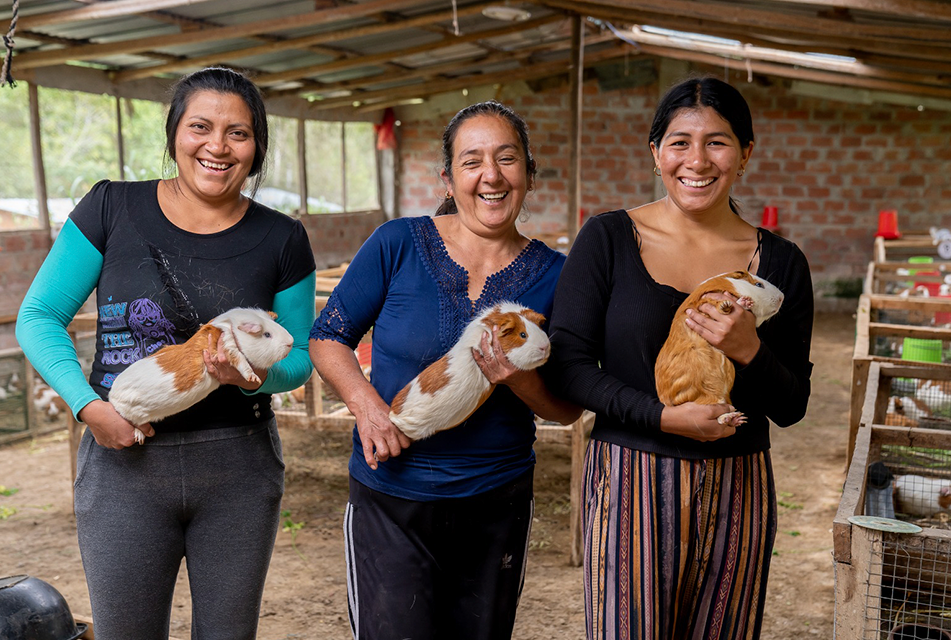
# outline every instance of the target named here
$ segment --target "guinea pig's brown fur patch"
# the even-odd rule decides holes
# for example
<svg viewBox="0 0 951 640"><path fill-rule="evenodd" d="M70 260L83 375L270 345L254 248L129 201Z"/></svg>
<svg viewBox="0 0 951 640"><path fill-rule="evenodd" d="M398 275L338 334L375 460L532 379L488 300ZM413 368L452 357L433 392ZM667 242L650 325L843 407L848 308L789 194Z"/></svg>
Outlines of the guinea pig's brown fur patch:
<svg viewBox="0 0 951 640"><path fill-rule="evenodd" d="M179 392L183 392L196 384L206 372L202 353L208 346L210 335L212 345L217 345L222 330L206 323L191 338L181 345L168 345L159 350L155 355L158 366L167 372L175 372L174 387Z"/></svg>
<svg viewBox="0 0 951 640"><path fill-rule="evenodd" d="M448 364L448 356L446 355L430 365L420 373L418 378L420 391L426 394L432 394L446 385L450 379L447 374ZM394 398L391 404L391 411L399 415L409 391L411 385L406 385Z"/></svg>

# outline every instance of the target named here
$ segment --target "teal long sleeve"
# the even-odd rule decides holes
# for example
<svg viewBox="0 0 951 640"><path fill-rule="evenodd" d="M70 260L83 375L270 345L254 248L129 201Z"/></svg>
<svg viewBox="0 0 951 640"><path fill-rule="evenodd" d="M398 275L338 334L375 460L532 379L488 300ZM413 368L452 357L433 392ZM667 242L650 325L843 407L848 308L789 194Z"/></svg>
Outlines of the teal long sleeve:
<svg viewBox="0 0 951 640"><path fill-rule="evenodd" d="M103 257L72 221L68 220L63 227L47 257L39 270L20 307L16 328L16 339L34 368L63 399L77 417L80 410L92 401L101 399L89 384L81 368L74 345L67 331L68 325L96 287L103 263Z"/></svg>
<svg viewBox="0 0 951 640"><path fill-rule="evenodd" d="M315 295L316 273L312 272L295 284L275 295L273 311L278 314L277 321L294 337L294 346L288 356L270 368L267 377L261 387L253 393L275 393L292 390L304 384L311 374L312 366L308 351L308 336L315 319Z"/></svg>

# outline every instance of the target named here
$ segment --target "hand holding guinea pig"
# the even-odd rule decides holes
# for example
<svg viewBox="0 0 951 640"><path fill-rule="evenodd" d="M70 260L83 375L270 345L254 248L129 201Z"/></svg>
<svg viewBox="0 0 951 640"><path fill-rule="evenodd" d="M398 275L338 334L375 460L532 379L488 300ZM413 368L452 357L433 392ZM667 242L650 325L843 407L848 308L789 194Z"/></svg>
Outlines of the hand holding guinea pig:
<svg viewBox="0 0 951 640"><path fill-rule="evenodd" d="M137 428L122 417L115 409L111 403L101 400L94 400L81 409L78 414L79 419L87 425L95 440L100 446L111 449L121 449L131 446L138 441L135 434ZM138 426L138 430L146 437L154 436L154 429L148 423Z"/></svg>
<svg viewBox="0 0 951 640"><path fill-rule="evenodd" d="M756 332L756 318L747 307L745 299L728 292L714 292L706 295L705 299L720 303L708 302L700 305L696 310L689 308L685 310L686 317L685 324L731 360L742 365L749 364L759 349L760 340ZM724 302L733 303L726 314L720 311L718 306Z"/></svg>
<svg viewBox="0 0 951 640"><path fill-rule="evenodd" d="M251 391L258 390L267 376L267 370L252 366L253 372L260 382L250 381L233 365L229 361L226 349L228 344L223 335L219 336L216 343L213 336L208 334L207 348L203 351L203 359L207 372L222 385L230 384Z"/></svg>

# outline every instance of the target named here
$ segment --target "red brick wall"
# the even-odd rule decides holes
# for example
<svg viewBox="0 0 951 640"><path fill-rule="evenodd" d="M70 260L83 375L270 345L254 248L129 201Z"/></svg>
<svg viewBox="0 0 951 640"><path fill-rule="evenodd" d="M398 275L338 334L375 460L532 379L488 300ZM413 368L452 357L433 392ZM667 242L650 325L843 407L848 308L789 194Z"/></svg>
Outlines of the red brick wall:
<svg viewBox="0 0 951 640"><path fill-rule="evenodd" d="M316 214L304 216L300 219L304 225L314 252L317 269L335 266L350 260L362 244L369 236L384 220L383 212L370 212L368 213L336 214Z"/></svg>
<svg viewBox="0 0 951 640"><path fill-rule="evenodd" d="M757 144L746 174L733 189L748 221L759 225L764 205L778 206L781 233L796 242L808 256L817 284L841 278L861 278L871 257L873 236L877 226L877 213L881 208L898 209L900 227L907 230L951 226L951 112L896 106L864 106L793 95L779 83L769 88L745 83L745 77L731 79L751 103ZM591 213L646 203L651 199L654 179L647 137L658 91L657 85L602 93L590 82L585 85L583 122L582 207ZM527 233L549 232L563 227L567 182L569 109L567 94L561 89L507 100L529 123L533 149L540 171L537 191L526 199L532 218L520 227ZM438 178L441 132L452 113L424 122L402 122L401 215L431 214L445 190Z"/></svg>
<svg viewBox="0 0 951 640"><path fill-rule="evenodd" d="M50 244L49 233L39 230L28 231L8 231L0 233L0 318L7 319L8 316L15 316L26 292L48 251ZM0 349L14 348L18 346L15 340L13 323L2 322L0 326Z"/></svg>

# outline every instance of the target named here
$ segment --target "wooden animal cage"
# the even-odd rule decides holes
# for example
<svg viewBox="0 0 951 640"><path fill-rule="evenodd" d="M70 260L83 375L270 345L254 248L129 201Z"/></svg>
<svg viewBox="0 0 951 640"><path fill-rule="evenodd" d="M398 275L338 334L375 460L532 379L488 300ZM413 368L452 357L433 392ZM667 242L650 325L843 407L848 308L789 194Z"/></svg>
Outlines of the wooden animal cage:
<svg viewBox="0 0 951 640"><path fill-rule="evenodd" d="M32 382L33 372L21 349L8 349L0 351L0 443L6 442L34 435L36 431L33 415L33 405L31 400L33 395Z"/></svg>
<svg viewBox="0 0 951 640"><path fill-rule="evenodd" d="M937 245L929 233L916 233L904 234L900 239L885 239L881 237L876 237L874 242L873 255L875 262L881 263L890 262L906 262L909 257L922 256L928 256L938 260Z"/></svg>
<svg viewBox="0 0 951 640"><path fill-rule="evenodd" d="M861 295L857 315L856 340L852 359L851 400L849 422L849 442L847 455L850 461L865 399L869 368L873 362L888 362L896 364L925 363L935 369L951 369L951 327L946 321L951 320L951 298L901 298L895 295Z"/></svg>
<svg viewBox="0 0 951 640"><path fill-rule="evenodd" d="M875 490L869 468L878 463L884 464L896 481L900 478L919 477L951 485L951 432L870 424L860 429L842 498L834 521L835 609L834 637L839 640L951 640L951 534L946 513L912 522L882 517L870 517ZM886 496L891 494L891 484L885 484Z"/></svg>
<svg viewBox="0 0 951 640"><path fill-rule="evenodd" d="M896 262L873 262L869 263L864 285L864 293L869 294L905 295L919 297L926 294L931 297L943 295L941 285L946 283L946 278L951 277L951 262L943 261L935 261L928 263Z"/></svg>

